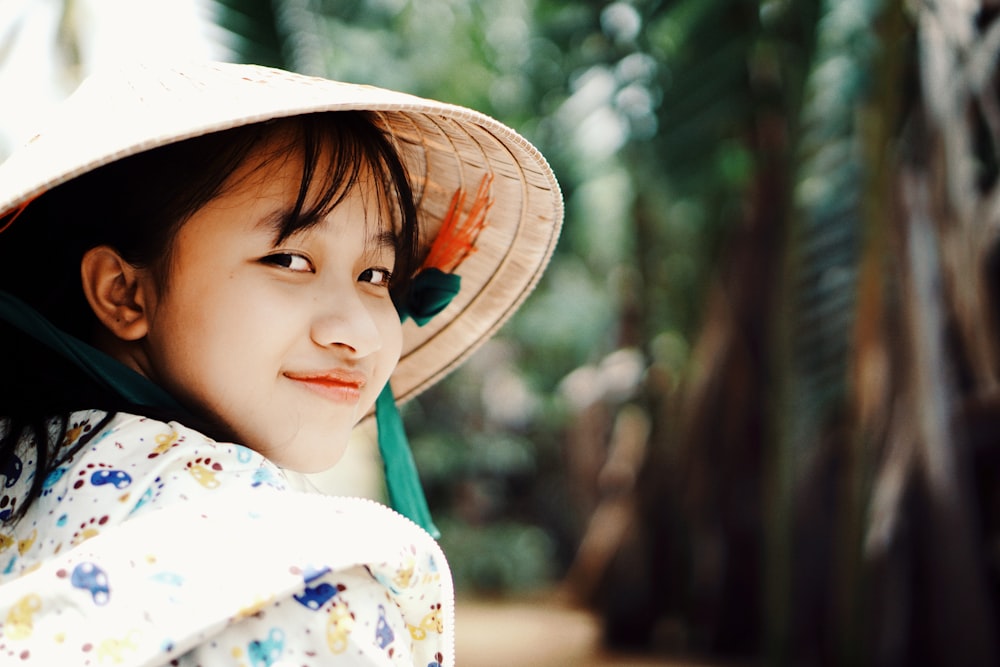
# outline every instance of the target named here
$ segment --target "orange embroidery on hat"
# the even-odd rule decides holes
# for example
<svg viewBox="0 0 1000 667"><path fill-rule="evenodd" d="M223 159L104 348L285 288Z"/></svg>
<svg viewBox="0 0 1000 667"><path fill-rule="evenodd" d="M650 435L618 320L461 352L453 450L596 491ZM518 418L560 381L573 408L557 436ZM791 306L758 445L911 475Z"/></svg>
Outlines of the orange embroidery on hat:
<svg viewBox="0 0 1000 667"><path fill-rule="evenodd" d="M466 218L462 221L461 212L465 206L466 191L460 187L453 196L447 214L424 262L421 268L436 268L445 273L451 273L471 254L476 251L475 244L480 233L487 223L486 217L493 203L490 193L493 178L493 174L486 174L481 181Z"/></svg>
<svg viewBox="0 0 1000 667"><path fill-rule="evenodd" d="M32 198L7 212L6 215L10 216L7 221L0 226L0 233L6 231L23 212L34 200L36 198Z"/></svg>

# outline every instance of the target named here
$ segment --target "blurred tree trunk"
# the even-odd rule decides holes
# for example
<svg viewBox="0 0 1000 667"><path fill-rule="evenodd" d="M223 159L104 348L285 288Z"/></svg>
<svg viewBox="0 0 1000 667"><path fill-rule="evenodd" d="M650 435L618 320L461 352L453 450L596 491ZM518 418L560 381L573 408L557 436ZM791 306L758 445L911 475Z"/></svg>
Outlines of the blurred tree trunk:
<svg viewBox="0 0 1000 667"><path fill-rule="evenodd" d="M916 3L908 13L902 2L865 3L848 0L826 6L813 73L819 84L833 64L857 76L832 106L830 91L814 90L793 138L781 132L796 125L762 116L748 143L760 158L742 225L736 226L717 275L694 354L695 376L685 385L679 407L661 408L661 420L681 418L680 458L672 457L666 478L682 482L687 494L672 499L682 523L660 531L666 541L688 538L689 602L679 612L705 650L767 656L768 664L995 664L997 659L997 475L1000 456L1000 402L997 391L997 231L1000 227L997 173L1000 126L996 68L1000 23L992 3ZM852 9L862 18L852 35L825 45L822 32ZM839 263L854 277L845 290L825 290ZM806 189L826 185L828 194L808 199ZM791 146L805 156L796 165L788 158ZM663 491L652 494L651 506L664 501ZM794 191L795 207L783 208Z"/></svg>
<svg viewBox="0 0 1000 667"><path fill-rule="evenodd" d="M990 3L949 2L919 4L914 18L918 42L919 92L906 114L907 125L891 170L896 209L886 206L896 260L899 330L882 330L900 344L889 365L894 398L887 412L886 455L876 478L865 556L873 572L888 574L886 584L873 588L882 615L875 617L881 630L872 647L880 664L997 664L996 532L987 522L995 521L996 507L984 502L997 482L995 459L1000 442L995 437L997 374L996 296L990 283L996 248L997 147L1000 143L996 59L1000 27ZM909 582L892 576L894 570L909 573Z"/></svg>

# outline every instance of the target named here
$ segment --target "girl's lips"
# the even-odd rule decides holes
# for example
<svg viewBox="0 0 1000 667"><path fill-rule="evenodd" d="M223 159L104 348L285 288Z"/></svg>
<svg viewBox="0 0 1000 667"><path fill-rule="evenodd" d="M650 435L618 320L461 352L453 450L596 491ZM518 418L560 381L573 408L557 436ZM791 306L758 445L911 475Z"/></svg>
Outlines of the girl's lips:
<svg viewBox="0 0 1000 667"><path fill-rule="evenodd" d="M319 373L296 373L288 372L284 373L285 377L297 383L301 386L329 400L340 403L356 403L360 400L362 391L366 383L366 376L359 372L344 370L336 370Z"/></svg>

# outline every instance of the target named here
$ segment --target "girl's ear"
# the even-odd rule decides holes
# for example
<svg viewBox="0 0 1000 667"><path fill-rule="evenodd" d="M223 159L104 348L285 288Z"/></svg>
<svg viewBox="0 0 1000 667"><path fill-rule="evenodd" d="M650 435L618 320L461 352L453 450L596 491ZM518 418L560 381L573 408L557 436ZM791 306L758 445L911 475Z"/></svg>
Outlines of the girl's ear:
<svg viewBox="0 0 1000 667"><path fill-rule="evenodd" d="M148 277L143 269L135 267L122 258L113 247L102 245L88 250L81 261L81 273L83 290L92 310L103 325L121 341L135 341L145 336L148 330L148 322L146 308L147 301L146 296Z"/></svg>

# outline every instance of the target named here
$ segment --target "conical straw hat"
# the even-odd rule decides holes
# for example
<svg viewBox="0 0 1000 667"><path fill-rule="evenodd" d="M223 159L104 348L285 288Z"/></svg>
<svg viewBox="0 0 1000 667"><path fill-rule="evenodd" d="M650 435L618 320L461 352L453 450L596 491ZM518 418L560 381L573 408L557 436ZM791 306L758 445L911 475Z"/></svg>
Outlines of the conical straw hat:
<svg viewBox="0 0 1000 667"><path fill-rule="evenodd" d="M201 63L177 67L140 65L92 75L55 112L42 131L0 165L0 212L9 212L59 184L105 164L148 149L203 134L270 119L320 111L367 110L378 112L398 145L418 201L421 239L428 244L438 232L456 190L466 190L470 203L484 176L490 175L493 204L486 225L476 241L476 250L458 268L462 290L446 309L423 326L405 321L403 355L390 383L399 402L414 397L453 369L496 332L531 292L552 255L562 223L563 205L558 183L545 159L528 141L504 124L473 110L374 87L348 84L258 66L215 63Z"/></svg>

